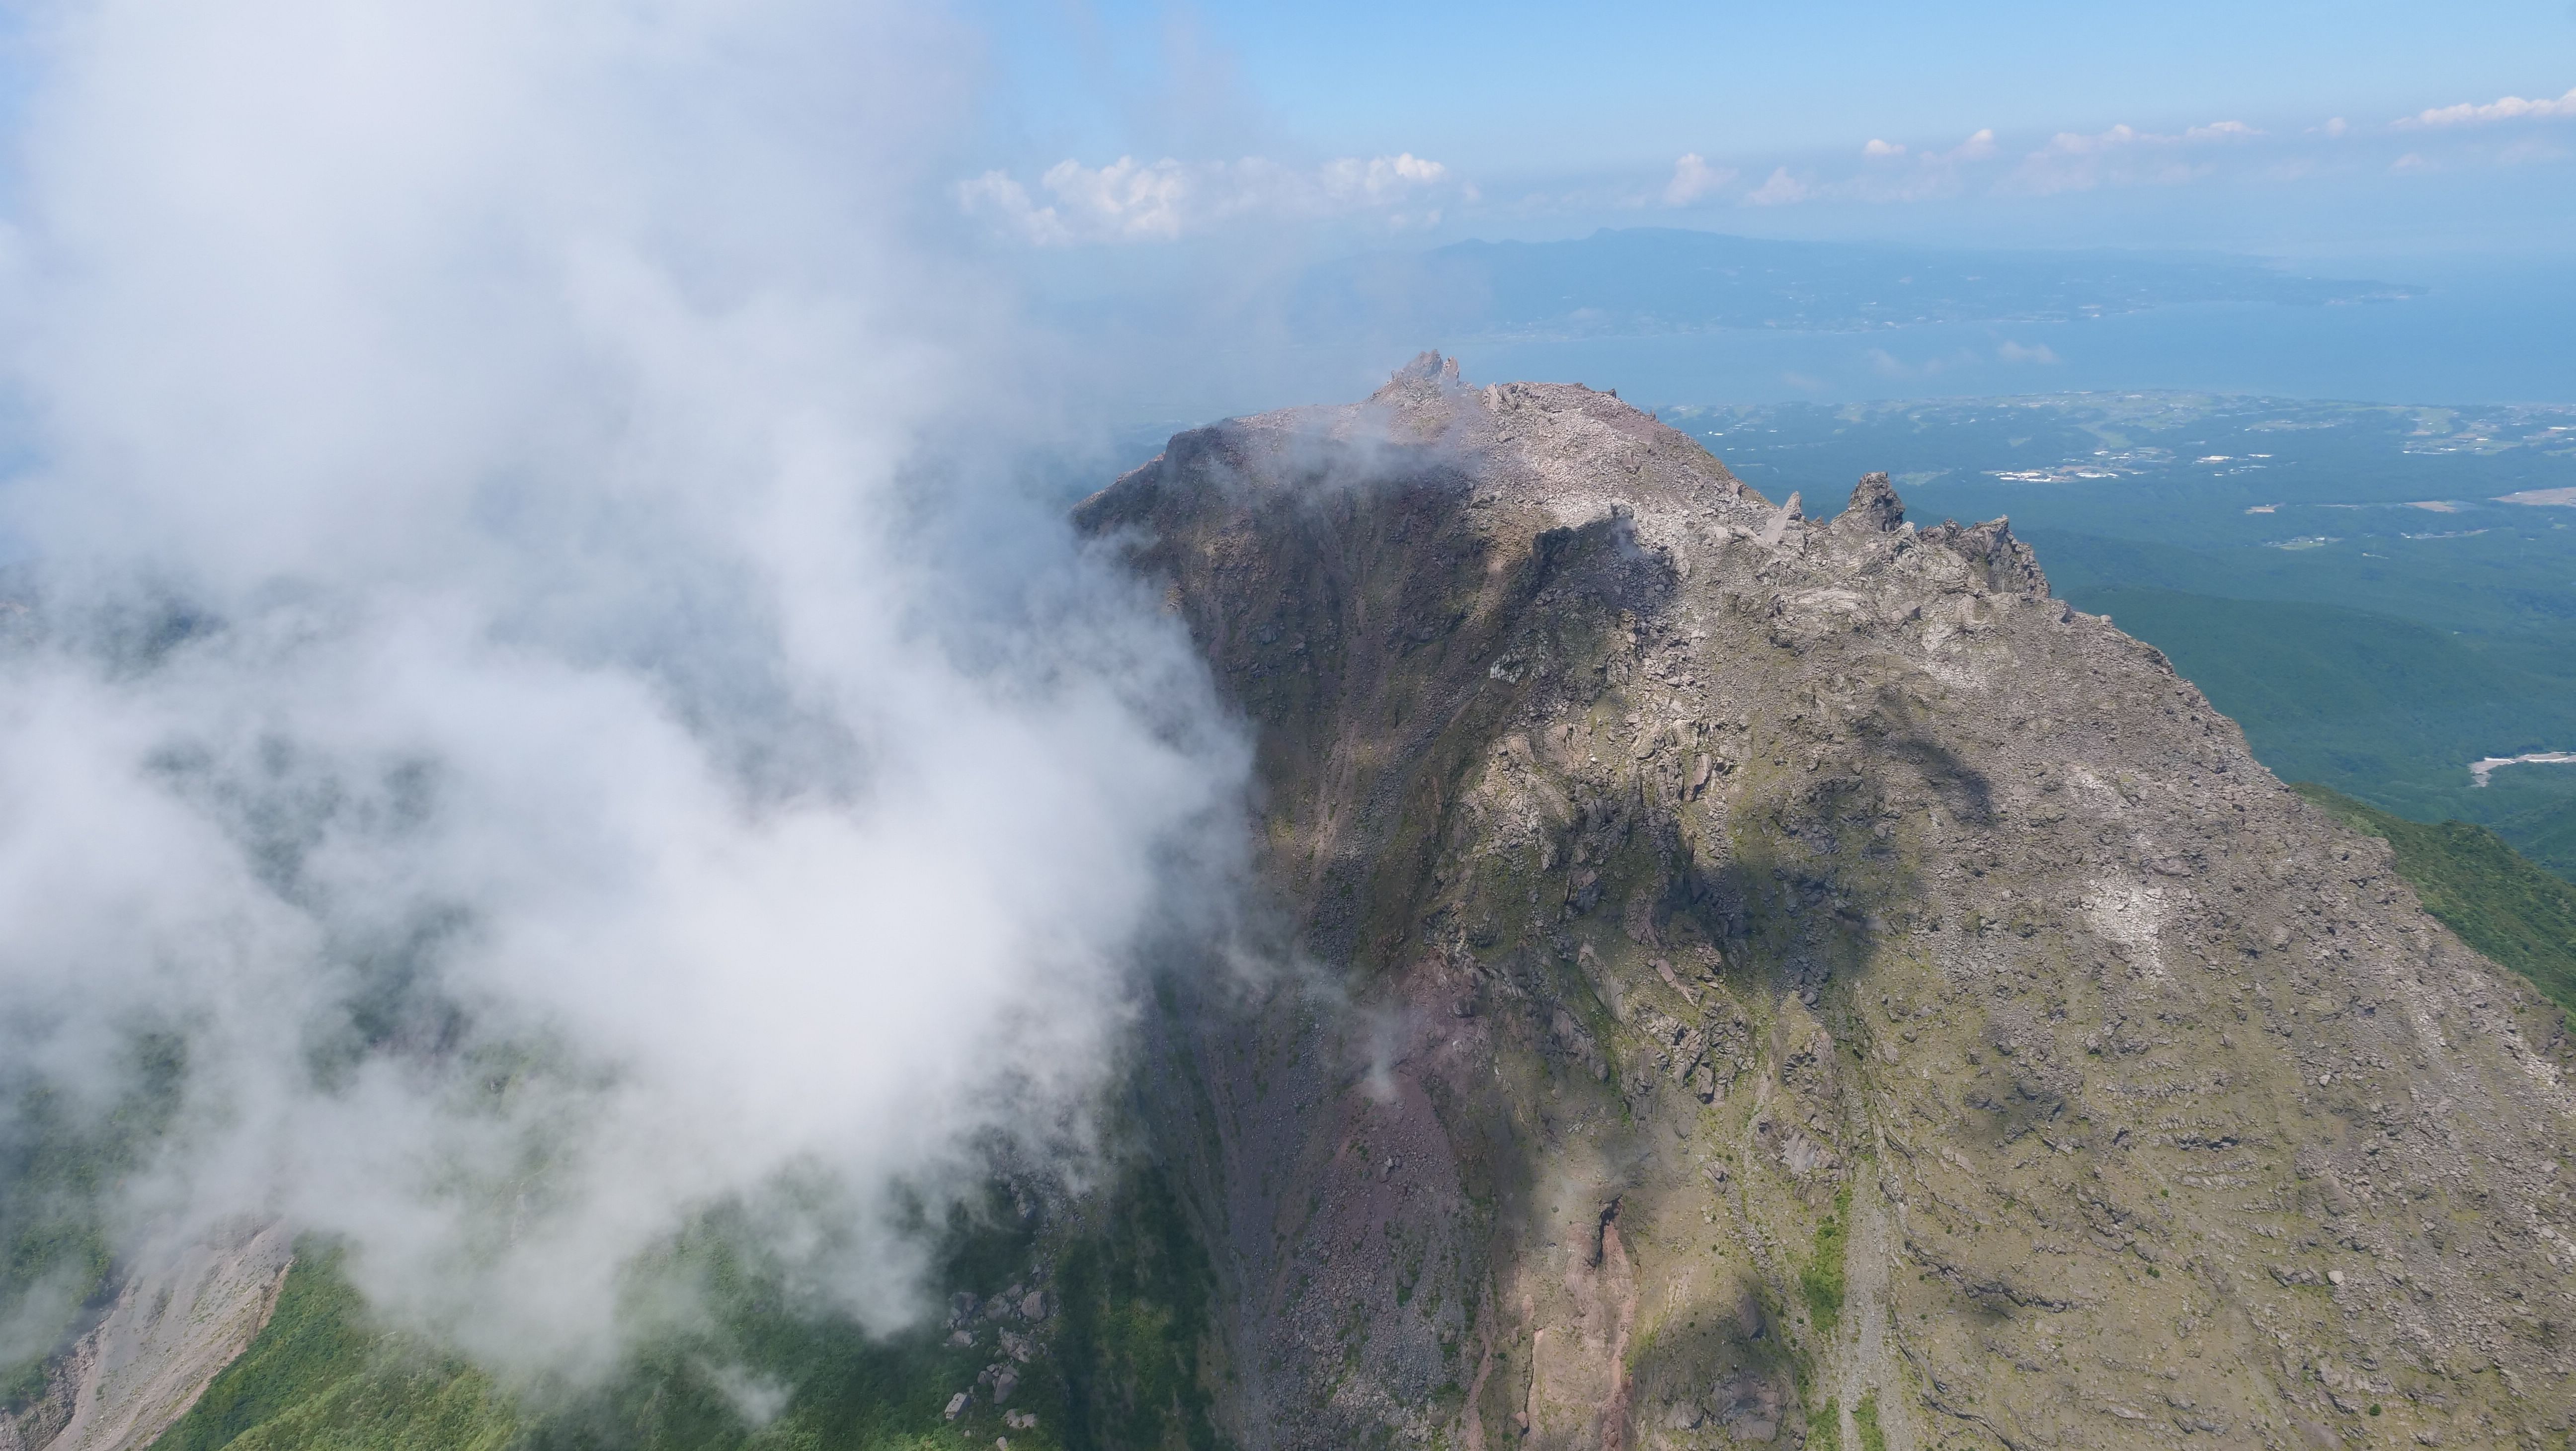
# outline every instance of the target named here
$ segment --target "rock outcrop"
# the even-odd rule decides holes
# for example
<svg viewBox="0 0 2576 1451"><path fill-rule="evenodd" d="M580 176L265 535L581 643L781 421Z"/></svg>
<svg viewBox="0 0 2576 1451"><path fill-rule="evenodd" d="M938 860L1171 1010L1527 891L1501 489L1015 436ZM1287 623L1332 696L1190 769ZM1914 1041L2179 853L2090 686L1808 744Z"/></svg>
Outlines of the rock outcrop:
<svg viewBox="0 0 2576 1451"><path fill-rule="evenodd" d="M268 1320L292 1257L292 1236L281 1223L226 1223L187 1241L155 1247L126 1269L115 1300L94 1326L47 1366L47 1389L29 1405L0 1422L0 1451L143 1451L191 1408L212 1380L248 1346Z"/></svg>
<svg viewBox="0 0 2576 1451"><path fill-rule="evenodd" d="M1258 1011L1208 1014L1172 1042L1165 1142L1190 1172L1225 1286L1225 1422L1245 1446L1720 1447L2563 1445L2576 1403L2576 1108L2560 1016L2425 915L2377 840L2349 834L2282 787L2159 652L2060 602L2005 522L1916 528L1881 474L1827 522L1755 495L1690 440L1608 395L1553 384L1471 387L1427 356L1362 405L1265 414L1187 433L1079 512L1162 583L1257 734L1265 870L1339 1007L1285 980Z"/></svg>

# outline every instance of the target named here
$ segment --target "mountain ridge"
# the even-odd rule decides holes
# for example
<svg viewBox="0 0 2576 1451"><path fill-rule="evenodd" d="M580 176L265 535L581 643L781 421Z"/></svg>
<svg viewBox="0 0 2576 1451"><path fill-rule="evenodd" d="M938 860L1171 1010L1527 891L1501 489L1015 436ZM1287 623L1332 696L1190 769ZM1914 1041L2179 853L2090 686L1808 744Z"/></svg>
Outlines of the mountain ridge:
<svg viewBox="0 0 2576 1451"><path fill-rule="evenodd" d="M1223 1146L1202 1172L1229 1282L1239 1437L1249 1446L1414 1442L1709 1446L1801 1437L1810 1417L1844 1439L1864 1398L1887 1445L2105 1445L2139 1427L2284 1447L2363 1431L2538 1444L2568 1429L2563 1162L2571 1114L2557 1012L2424 916L2378 840L2350 835L2283 788L2162 655L2059 601L2005 522L1915 530L1878 474L1830 525L1752 493L1696 445L1608 395L1556 384L1472 387L1428 356L1362 406L1265 415L1197 431L1081 509L1084 527L1127 540L1257 729L1270 867L1318 960L1348 977L1378 1043L1283 1008L1189 1050L1216 1103L1166 1140Z"/></svg>
<svg viewBox="0 0 2576 1451"><path fill-rule="evenodd" d="M2160 653L2062 602L2006 521L1916 528L1884 475L1866 475L1829 523L1748 489L1700 446L1612 396L1569 385L1471 385L1427 355L1362 404L1260 415L1191 431L1079 508L1078 525L1157 583L1255 738L1260 879L1296 966L1256 980L1165 961L1118 1105L1127 1149L1089 1190L998 1167L993 1203L954 1218L937 1262L950 1314L886 1343L792 1312L793 1298L710 1224L683 1237L714 1317L572 1405L524 1403L305 1307L353 1307L321 1252L298 1259L276 1320L185 1423L185 1445L343 1445L451 1419L514 1446L1097 1447L1772 1447L2564 1445L2570 1430L2576 1215L2562 1172L2576 1141L2564 1015L2426 914L2387 845L2293 795Z"/></svg>

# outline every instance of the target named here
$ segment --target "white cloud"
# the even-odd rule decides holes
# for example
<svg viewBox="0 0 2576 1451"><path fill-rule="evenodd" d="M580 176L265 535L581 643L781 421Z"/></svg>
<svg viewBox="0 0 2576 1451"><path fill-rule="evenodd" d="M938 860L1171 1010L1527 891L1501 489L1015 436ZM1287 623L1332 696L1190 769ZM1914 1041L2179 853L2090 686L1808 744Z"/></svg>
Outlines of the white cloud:
<svg viewBox="0 0 2576 1451"><path fill-rule="evenodd" d="M2042 195L2091 189L2106 185L2175 184L2207 175L2212 168L2207 163L2191 160L2185 153L2214 144L2243 142L2263 136L2264 132L2236 120L2191 127L2178 135L2144 132L2122 123L2097 133L2061 132L2029 156L1997 186L1999 190Z"/></svg>
<svg viewBox="0 0 2576 1451"><path fill-rule="evenodd" d="M1980 129L1949 150L1911 150L1903 144L1873 138L1863 149L1865 168L1860 174L1837 181L1822 182L1795 177L1782 167L1744 200L1756 205L1779 205L1828 200L1875 202L1904 202L1956 195L1963 187L1963 168L1995 154L1995 137L1991 129Z"/></svg>
<svg viewBox="0 0 2576 1451"><path fill-rule="evenodd" d="M894 1190L971 1182L974 1144L1001 1134L1043 1153L1102 1084L1131 1008L1136 943L1169 924L1174 863L1226 859L1243 760L1185 641L1012 479L1013 443L1053 393L985 279L909 227L931 157L973 116L965 38L898 0L636 0L564 6L509 0L92 1L12 57L36 70L12 153L0 387L32 417L0 503L22 605L0 661L0 1065L96 1086L136 1028L186 1033L186 1136L158 1167L155 1208L272 1213L349 1240L351 1273L390 1317L452 1331L475 1353L583 1370L614 1350L625 1272L693 1214L731 1201L776 1207L783 1177L837 1200L805 1241L810 1283L879 1327L906 1313L919 1249L887 1227ZM1316 195L1416 184L1421 162L1308 173Z"/></svg>
<svg viewBox="0 0 2576 1451"><path fill-rule="evenodd" d="M1927 150L1911 153L1918 165L1929 167L1951 166L1990 158L1996 151L1995 133L1989 128L1976 131L1950 150ZM1892 161L1909 156L1909 148L1903 144L1873 138L1863 148L1863 156L1871 160Z"/></svg>
<svg viewBox="0 0 2576 1451"><path fill-rule="evenodd" d="M1815 195L1814 189L1807 183L1793 176L1785 167L1775 169L1762 185L1747 195L1745 201L1755 205L1777 205L1794 204L1808 200Z"/></svg>
<svg viewBox="0 0 2576 1451"><path fill-rule="evenodd" d="M2059 132L2035 155L2074 156L2099 154L2105 151L2134 144L2141 139L2141 134L2123 122L2099 133L2090 134Z"/></svg>
<svg viewBox="0 0 2576 1451"><path fill-rule="evenodd" d="M2025 345L2012 340L2004 340L1997 349L1999 359L2007 363L2032 363L2052 366L2062 361L2047 344Z"/></svg>
<svg viewBox="0 0 2576 1451"><path fill-rule="evenodd" d="M1443 164L1405 153L1371 158L1343 158L1303 169L1257 157L1231 162L1186 163L1169 157L1149 163L1126 157L1096 168L1068 159L1048 169L1038 182L1047 199L1040 202L1024 184L1000 170L958 184L956 195L967 212L990 217L1036 245L1168 241L1230 223L1254 220L1314 220L1374 211L1387 213L1398 226L1412 220L1397 210L1441 188L1449 176Z"/></svg>
<svg viewBox="0 0 2576 1451"><path fill-rule="evenodd" d="M2441 108L2428 109L2393 123L2400 128L2431 128L2483 124L2512 120L2557 119L2576 118L2576 88L2556 99L2527 100L2519 97L2507 96L2486 104L2463 103Z"/></svg>
<svg viewBox="0 0 2576 1451"><path fill-rule="evenodd" d="M1664 189L1663 198L1666 206L1687 206L1706 197L1739 175L1733 168L1712 167L1696 152L1677 158L1672 176Z"/></svg>
<svg viewBox="0 0 2576 1451"><path fill-rule="evenodd" d="M2342 117L2332 117L2310 131L2316 134L2321 134L2330 138L2340 138L2347 134L2350 128L2347 120Z"/></svg>

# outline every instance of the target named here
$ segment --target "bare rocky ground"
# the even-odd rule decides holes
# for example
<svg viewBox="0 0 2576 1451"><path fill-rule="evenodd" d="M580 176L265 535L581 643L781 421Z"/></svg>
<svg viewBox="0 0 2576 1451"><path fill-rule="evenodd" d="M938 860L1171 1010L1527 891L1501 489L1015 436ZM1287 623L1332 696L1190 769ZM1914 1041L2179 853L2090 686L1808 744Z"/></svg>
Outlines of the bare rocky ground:
<svg viewBox="0 0 2576 1451"><path fill-rule="evenodd" d="M1185 434L1079 513L1157 579L1258 733L1266 869L1329 996L1284 982L1251 1014L1210 1013L1168 1050L1165 1139L1191 1171L1225 1286L1224 1421L1245 1446L1658 1447L2565 1446L2576 1406L2576 1120L2560 1016L2425 915L2376 840L2346 833L2282 787L2158 652L2059 602L2005 523L1917 528L1879 475L1829 524L1753 494L1690 440L1606 394L1552 384L1472 387L1428 356L1363 405L1260 415Z"/></svg>
<svg viewBox="0 0 2576 1451"><path fill-rule="evenodd" d="M136 1451L149 1446L196 1402L216 1375L242 1352L267 1322L292 1257L291 1236L282 1224L238 1223L181 1244L159 1246L126 1269L116 1299L100 1320L48 1366L46 1393L14 1416L0 1416L0 1451Z"/></svg>

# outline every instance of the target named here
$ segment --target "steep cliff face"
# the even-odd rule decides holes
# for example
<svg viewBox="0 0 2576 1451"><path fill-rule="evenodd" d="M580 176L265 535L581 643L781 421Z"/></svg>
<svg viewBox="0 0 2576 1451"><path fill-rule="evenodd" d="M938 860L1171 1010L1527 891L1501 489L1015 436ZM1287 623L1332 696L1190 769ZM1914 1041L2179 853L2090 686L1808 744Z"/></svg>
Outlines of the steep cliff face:
<svg viewBox="0 0 2576 1451"><path fill-rule="evenodd" d="M2386 853L2288 793L2155 651L2060 603L2004 523L1917 529L1875 474L1829 524L1755 496L1691 441L1603 393L1539 384L1473 388L1428 358L1362 405L1264 415L1193 432L1083 506L1080 519L1159 579L1258 734L1266 871L1344 1009L1288 984L1250 1016L1211 1014L1173 1049L1169 1142L1192 1173L1225 1290L1225 1423L1248 1446L1612 1447L2563 1444L2576 1398L2576 1207L2566 1188L2576 1127L2559 1015L2424 914Z"/></svg>

